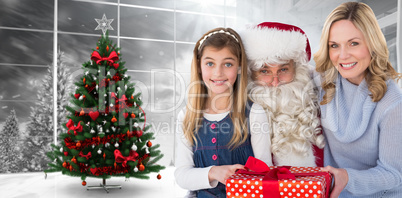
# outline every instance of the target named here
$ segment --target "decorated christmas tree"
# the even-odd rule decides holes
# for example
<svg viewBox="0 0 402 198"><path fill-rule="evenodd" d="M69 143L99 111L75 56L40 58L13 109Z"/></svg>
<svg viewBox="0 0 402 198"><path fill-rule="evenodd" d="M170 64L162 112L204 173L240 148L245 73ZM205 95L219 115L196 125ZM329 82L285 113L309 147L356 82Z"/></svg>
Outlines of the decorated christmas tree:
<svg viewBox="0 0 402 198"><path fill-rule="evenodd" d="M126 75L126 71L119 50L108 37L108 32L99 39L96 47L91 54L91 60L83 64L84 75L75 83L76 89L71 95L71 105L65 108L71 113L67 117L69 122L62 124L66 132L59 134L59 145L52 145L53 151L46 153L51 160L49 169L45 170L46 173L60 171L65 175L81 177L82 185L86 185L85 177L94 177L103 179L103 188L108 189L104 182L112 176L133 177L143 179L148 179L151 172L158 172L166 167L164 167L155 163L163 157L159 149L159 145L152 144L154 134L148 130L152 127L146 124L146 114L141 107L142 103L140 97L142 93L135 93L134 83L130 83L130 76ZM161 179L159 173L157 178Z"/></svg>

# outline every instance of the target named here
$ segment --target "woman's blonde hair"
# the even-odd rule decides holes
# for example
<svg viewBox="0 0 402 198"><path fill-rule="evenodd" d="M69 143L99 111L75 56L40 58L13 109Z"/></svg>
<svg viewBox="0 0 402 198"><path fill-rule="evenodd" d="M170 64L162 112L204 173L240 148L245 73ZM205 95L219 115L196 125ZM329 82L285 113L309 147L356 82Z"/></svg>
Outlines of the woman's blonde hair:
<svg viewBox="0 0 402 198"><path fill-rule="evenodd" d="M188 100L185 117L183 121L183 127L184 135L191 145L197 144L196 138L196 134L202 122L206 99L208 98L208 91L202 79L200 60L203 54L204 48L208 46L218 49L222 49L226 47L238 58L239 62L240 73L235 81L230 98L231 98L232 104L230 115L234 128L234 133L228 145L231 148L235 148L246 141L248 134L248 127L245 116L245 110L247 98L247 93L246 89L247 85L247 59L241 39L237 32L230 28L215 28L204 34L194 47L192 64L191 67L191 82L189 87Z"/></svg>
<svg viewBox="0 0 402 198"><path fill-rule="evenodd" d="M323 99L320 103L322 105L328 104L335 96L335 82L338 72L330 60L328 46L329 34L331 26L336 22L342 20L348 20L352 22L356 28L360 30L363 34L368 47L368 49L371 54L371 60L365 74L365 79L368 85L368 88L371 93L372 102L377 102L381 100L387 90L386 80L390 78L396 80L401 77L392 66L389 60L389 53L385 38L379 26L373 11L368 5L360 2L348 2L342 4L336 8L330 13L325 21L320 42L320 48L317 53L314 54L314 60L316 63L316 71L321 73L323 81L321 85L325 92Z"/></svg>

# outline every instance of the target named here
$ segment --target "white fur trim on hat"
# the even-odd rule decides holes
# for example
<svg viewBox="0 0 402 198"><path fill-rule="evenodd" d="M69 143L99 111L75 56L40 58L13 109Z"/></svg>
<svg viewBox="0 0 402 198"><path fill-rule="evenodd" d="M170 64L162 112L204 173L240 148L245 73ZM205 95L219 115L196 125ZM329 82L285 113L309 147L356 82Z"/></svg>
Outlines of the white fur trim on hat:
<svg viewBox="0 0 402 198"><path fill-rule="evenodd" d="M247 56L250 61L254 61L253 67L257 68L250 68L257 71L264 63L275 62L292 59L295 60L299 60L300 56L305 57L306 41L306 37L303 33L296 31L280 30L275 28L271 28L261 27L255 26L257 27L250 28L241 32L241 36L246 52Z"/></svg>

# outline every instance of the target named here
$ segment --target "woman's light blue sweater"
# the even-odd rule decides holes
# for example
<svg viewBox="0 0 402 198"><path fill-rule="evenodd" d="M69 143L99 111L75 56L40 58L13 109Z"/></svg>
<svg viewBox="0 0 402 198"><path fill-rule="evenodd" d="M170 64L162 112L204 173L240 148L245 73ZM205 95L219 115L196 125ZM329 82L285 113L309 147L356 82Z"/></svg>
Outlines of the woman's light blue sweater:
<svg viewBox="0 0 402 198"><path fill-rule="evenodd" d="M392 80L387 81L387 91L383 98L378 102L372 102L366 81L364 80L357 86L338 75L336 83L336 94L334 98L330 103L320 106L322 117L321 119L326 139L326 144L324 152L324 165L330 165L337 168L343 168L347 170L349 179L347 185L339 197L395 197L402 198L402 92L400 87ZM322 89L320 89L320 96L321 100L324 93ZM320 88L321 84L316 84Z"/></svg>

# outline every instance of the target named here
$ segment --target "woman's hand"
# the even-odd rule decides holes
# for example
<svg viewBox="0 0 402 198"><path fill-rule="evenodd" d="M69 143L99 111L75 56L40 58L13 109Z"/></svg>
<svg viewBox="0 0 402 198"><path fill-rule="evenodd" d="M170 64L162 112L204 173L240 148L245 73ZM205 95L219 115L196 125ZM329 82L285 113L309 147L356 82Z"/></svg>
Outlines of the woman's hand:
<svg viewBox="0 0 402 198"><path fill-rule="evenodd" d="M208 175L210 183L211 182L215 180L216 180L224 184L225 184L226 179L234 174L236 170L240 169L244 169L244 165L238 164L233 164L235 165L230 165L214 166L210 169Z"/></svg>
<svg viewBox="0 0 402 198"><path fill-rule="evenodd" d="M343 189L345 188L348 182L348 174L346 170L344 169L339 168L335 168L331 166L327 166L323 168L320 170L331 173L334 177L334 186L330 195L330 198L338 198Z"/></svg>

